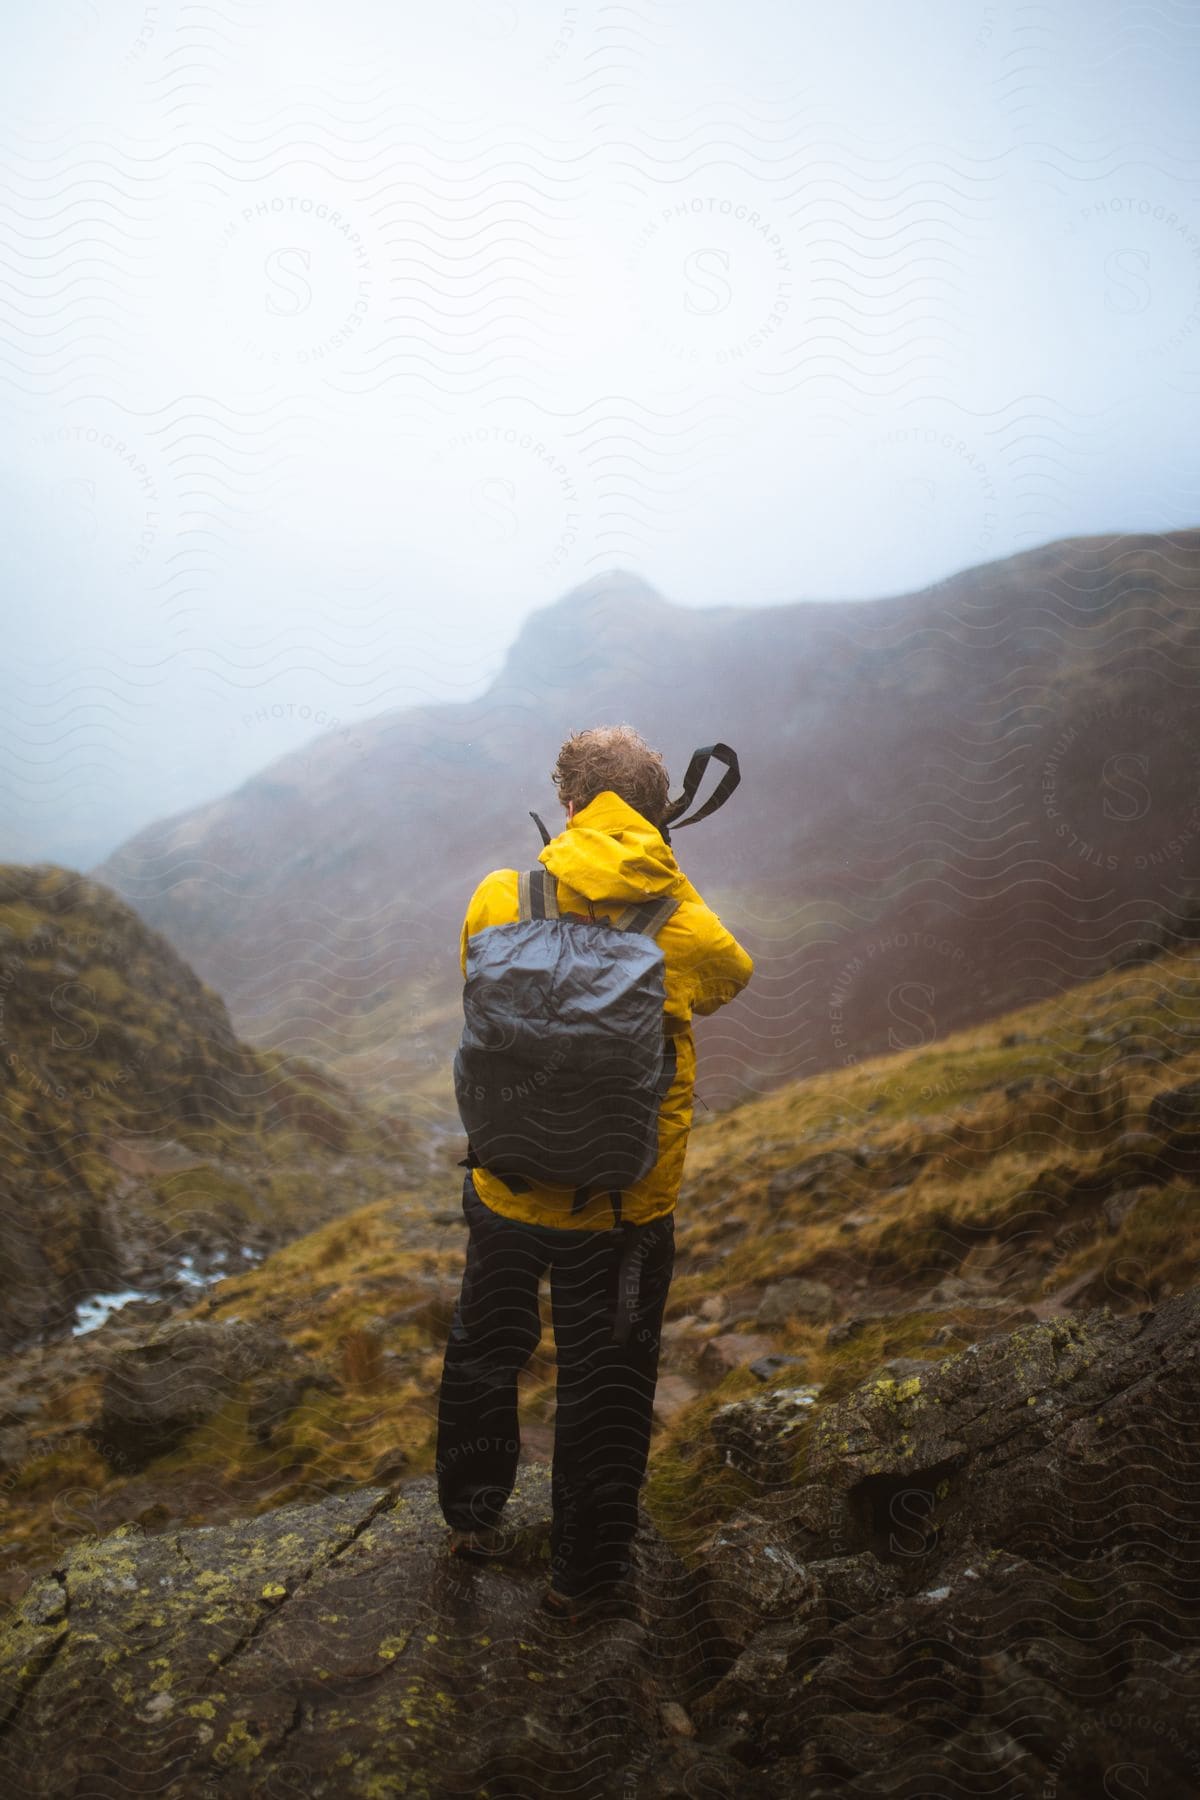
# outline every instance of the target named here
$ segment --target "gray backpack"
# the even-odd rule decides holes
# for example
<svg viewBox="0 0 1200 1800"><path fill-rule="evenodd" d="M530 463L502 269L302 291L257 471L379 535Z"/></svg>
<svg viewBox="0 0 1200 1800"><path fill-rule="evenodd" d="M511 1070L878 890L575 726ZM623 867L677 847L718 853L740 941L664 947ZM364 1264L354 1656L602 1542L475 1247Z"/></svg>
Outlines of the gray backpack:
<svg viewBox="0 0 1200 1800"><path fill-rule="evenodd" d="M571 1187L575 1212L594 1190L609 1193L619 1217L619 1193L651 1170L658 1156L658 1114L676 1069L674 1040L664 1028L664 956L654 937L675 911L679 901L667 897L630 905L612 921L559 911L555 878L540 866L519 876L519 920L485 928L468 938L463 1033L454 1063L455 1096L469 1143L467 1166L483 1165L517 1191L534 1183Z"/></svg>

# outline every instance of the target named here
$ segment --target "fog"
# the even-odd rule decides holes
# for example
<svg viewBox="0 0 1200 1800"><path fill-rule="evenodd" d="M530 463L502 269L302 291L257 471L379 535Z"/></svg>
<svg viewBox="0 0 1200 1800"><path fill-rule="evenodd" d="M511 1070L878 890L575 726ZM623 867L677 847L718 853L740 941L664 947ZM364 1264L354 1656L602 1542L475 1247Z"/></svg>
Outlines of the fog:
<svg viewBox="0 0 1200 1800"><path fill-rule="evenodd" d="M0 203L0 294L6 662L3 683L4 855L89 866L150 820L223 793L326 724L344 732L382 709L482 692L527 613L588 579L627 568L685 607L895 594L1056 537L1198 524L1200 353L1200 16L1185 0L1156 4L743 4L535 4L533 0L442 0L437 4L43 0L33 17L12 17L1 85L6 191Z"/></svg>

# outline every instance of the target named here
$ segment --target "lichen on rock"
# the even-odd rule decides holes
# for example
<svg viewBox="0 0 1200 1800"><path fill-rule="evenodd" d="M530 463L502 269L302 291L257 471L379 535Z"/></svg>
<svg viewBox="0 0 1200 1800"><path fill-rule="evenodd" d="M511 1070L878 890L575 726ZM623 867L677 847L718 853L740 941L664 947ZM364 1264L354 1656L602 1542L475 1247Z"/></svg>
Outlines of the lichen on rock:
<svg viewBox="0 0 1200 1800"><path fill-rule="evenodd" d="M1140 1317L1045 1321L990 1339L913 1376L871 1376L842 1401L786 1388L721 1408L712 1425L771 1478L702 1535L686 1565L642 1516L636 1542L639 1597L630 1615L573 1627L540 1613L551 1509L549 1468L523 1464L507 1513L508 1553L484 1566L450 1558L433 1480L365 1488L215 1527L149 1536L133 1526L80 1545L26 1591L0 1631L0 1788L41 1800L104 1792L187 1800L211 1787L232 1799L294 1791L347 1797L517 1795L533 1800L663 1800L693 1793L729 1800L993 1789L1092 1800L1097 1758L1124 1756L1146 1771L1145 1791L1176 1800L1196 1793L1200 1746L1191 1728L1200 1680L1200 1607L1193 1580L1200 1470L1200 1293L1190 1292Z"/></svg>

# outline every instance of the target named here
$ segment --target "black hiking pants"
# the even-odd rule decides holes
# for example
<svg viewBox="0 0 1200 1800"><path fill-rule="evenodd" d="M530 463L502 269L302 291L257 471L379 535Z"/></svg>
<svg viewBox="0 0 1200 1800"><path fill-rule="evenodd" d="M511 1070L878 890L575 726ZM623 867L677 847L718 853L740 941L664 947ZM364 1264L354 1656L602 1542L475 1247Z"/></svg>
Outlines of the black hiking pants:
<svg viewBox="0 0 1200 1800"><path fill-rule="evenodd" d="M440 1506L449 1525L466 1530L496 1524L515 1482L520 1444L517 1411L517 1378L540 1341L539 1279L549 1268L552 1320L557 1356L556 1416L552 1472L551 1582L561 1591L575 1595L627 1573L650 1440L662 1318L674 1264L674 1214L641 1226L624 1225L610 1230L573 1230L535 1226L501 1216L480 1201L468 1172L461 1201L469 1229L465 1269L445 1352L439 1400L436 1466Z"/></svg>

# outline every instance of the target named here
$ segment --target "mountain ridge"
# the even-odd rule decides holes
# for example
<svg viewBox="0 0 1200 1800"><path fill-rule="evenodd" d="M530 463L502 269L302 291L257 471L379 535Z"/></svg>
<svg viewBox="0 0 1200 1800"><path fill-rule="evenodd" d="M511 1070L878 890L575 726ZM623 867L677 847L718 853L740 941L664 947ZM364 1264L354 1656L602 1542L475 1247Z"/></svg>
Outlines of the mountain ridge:
<svg viewBox="0 0 1200 1800"><path fill-rule="evenodd" d="M355 1081L375 1104L405 1097L421 1130L452 1137L458 1130L448 1079L458 1014L457 936L470 890L487 869L533 863L541 846L528 811L562 828L549 775L561 739L586 723L631 721L665 754L676 787L696 742L730 741L742 758L743 786L721 813L675 840L686 873L755 957L759 975L733 1010L698 1025L702 1102L718 1108L784 1080L1004 1010L1133 954L1195 900L1185 852L1200 828L1191 776L1200 748L1182 702L1200 666L1200 531L1063 539L892 599L689 609L624 593L624 574L600 578L528 619L499 679L482 698L394 710L358 728L361 752L289 753L220 803L147 828L95 870L168 935L227 1000L237 1027L254 1041L301 1050Z"/></svg>

